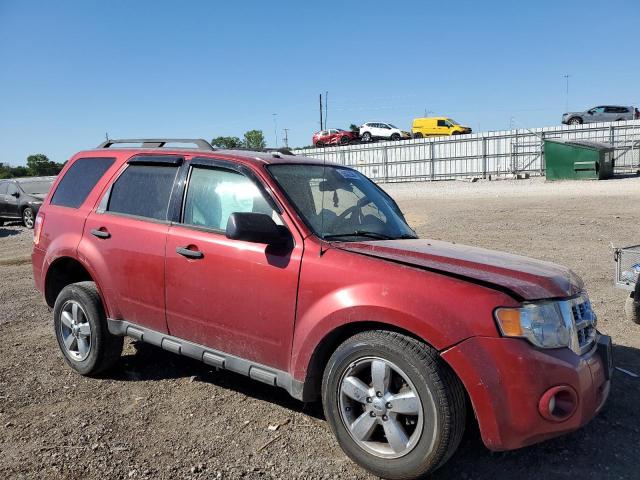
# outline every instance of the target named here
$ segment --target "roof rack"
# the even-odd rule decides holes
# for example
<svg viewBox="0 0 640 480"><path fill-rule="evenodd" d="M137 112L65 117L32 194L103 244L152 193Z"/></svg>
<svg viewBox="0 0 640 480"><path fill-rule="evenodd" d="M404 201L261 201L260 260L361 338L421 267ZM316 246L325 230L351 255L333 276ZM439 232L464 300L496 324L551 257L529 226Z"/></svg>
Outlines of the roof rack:
<svg viewBox="0 0 640 480"><path fill-rule="evenodd" d="M97 146L97 148L109 148L116 144L141 144L141 148L161 148L165 147L167 143L180 143L196 145L198 149L213 151L214 149L210 143L203 139L184 139L162 138L156 139L109 139Z"/></svg>

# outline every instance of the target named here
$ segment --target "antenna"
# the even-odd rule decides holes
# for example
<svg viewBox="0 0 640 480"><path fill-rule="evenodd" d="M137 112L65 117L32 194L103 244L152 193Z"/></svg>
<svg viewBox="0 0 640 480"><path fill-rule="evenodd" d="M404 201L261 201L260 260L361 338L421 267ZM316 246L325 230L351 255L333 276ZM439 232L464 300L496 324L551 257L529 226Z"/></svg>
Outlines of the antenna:
<svg viewBox="0 0 640 480"><path fill-rule="evenodd" d="M289 148L288 141L288 131L291 129L285 128L284 129L284 140L285 148Z"/></svg>
<svg viewBox="0 0 640 480"><path fill-rule="evenodd" d="M320 130L323 130L323 111L322 94L319 94L319 98L320 114Z"/></svg>
<svg viewBox="0 0 640 480"><path fill-rule="evenodd" d="M278 147L278 143L277 124L277 113L272 113L274 125L275 144L276 150Z"/></svg>
<svg viewBox="0 0 640 480"><path fill-rule="evenodd" d="M565 107L565 111L568 112L569 110L569 78L572 76L568 74L566 74L562 76L564 77L566 81L566 94Z"/></svg>

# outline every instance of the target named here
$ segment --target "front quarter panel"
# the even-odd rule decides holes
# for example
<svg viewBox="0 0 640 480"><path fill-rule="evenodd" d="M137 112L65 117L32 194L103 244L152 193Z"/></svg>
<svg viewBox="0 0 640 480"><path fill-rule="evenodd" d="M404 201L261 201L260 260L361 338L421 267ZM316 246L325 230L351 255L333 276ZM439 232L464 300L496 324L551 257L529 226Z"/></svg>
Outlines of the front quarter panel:
<svg viewBox="0 0 640 480"><path fill-rule="evenodd" d="M335 248L326 249L320 256L320 243L312 237L306 241L300 280L297 314L291 363L291 370L295 378L301 380L305 378L310 359L315 349L329 333L345 325L360 322L375 322L389 325L393 329L405 330L440 350L473 336L497 337L498 333L492 316L495 306L518 305L515 301L503 293L462 280Z"/></svg>

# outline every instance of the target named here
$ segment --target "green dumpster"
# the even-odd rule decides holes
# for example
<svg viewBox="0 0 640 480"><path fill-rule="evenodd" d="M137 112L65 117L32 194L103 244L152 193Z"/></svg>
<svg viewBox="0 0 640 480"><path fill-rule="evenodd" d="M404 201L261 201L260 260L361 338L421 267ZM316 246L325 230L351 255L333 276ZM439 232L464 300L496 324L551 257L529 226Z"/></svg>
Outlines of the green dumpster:
<svg viewBox="0 0 640 480"><path fill-rule="evenodd" d="M547 180L584 179L605 179L612 178L614 171L613 146L609 144L584 140L569 140L556 139L544 141L544 153L546 176Z"/></svg>

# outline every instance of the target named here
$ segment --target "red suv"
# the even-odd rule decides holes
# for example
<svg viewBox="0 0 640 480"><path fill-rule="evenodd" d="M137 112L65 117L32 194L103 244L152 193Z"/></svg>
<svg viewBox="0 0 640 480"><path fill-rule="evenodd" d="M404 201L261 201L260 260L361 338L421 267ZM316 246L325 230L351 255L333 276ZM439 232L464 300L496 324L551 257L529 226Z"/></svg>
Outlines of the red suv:
<svg viewBox="0 0 640 480"><path fill-rule="evenodd" d="M485 445L492 450L514 449L580 428L601 409L610 391L611 340L596 330L596 318L581 280L567 268L523 257L416 237L396 203L374 183L354 169L294 155L216 150L200 139L194 149L167 148L177 140L140 140L143 148L111 148L120 141L109 141L94 150L80 152L67 163L37 215L32 258L35 282L54 314L55 333L66 362L81 375L94 375L118 363L125 335L286 390L303 402L322 398L326 418L347 456L381 477L406 479L421 476L446 462L459 445L468 415L476 418Z"/></svg>
<svg viewBox="0 0 640 480"><path fill-rule="evenodd" d="M354 140L357 140L359 135L358 132L342 130L343 129L329 129L314 133L312 140L313 145L319 148L332 145L347 145Z"/></svg>

